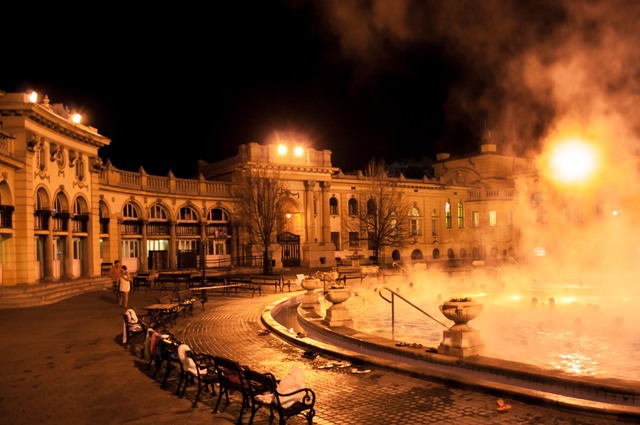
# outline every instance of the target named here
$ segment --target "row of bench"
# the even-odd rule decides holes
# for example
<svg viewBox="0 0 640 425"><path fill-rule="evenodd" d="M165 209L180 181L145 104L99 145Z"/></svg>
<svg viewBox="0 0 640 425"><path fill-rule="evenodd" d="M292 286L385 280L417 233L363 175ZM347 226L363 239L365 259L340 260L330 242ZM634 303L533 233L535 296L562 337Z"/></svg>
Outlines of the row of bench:
<svg viewBox="0 0 640 425"><path fill-rule="evenodd" d="M170 294L163 295L157 299L157 303L149 305L143 308L149 315L152 323L165 325L175 324L181 312L185 317L187 312L193 316L193 305L197 303L201 303L203 311L205 308L205 304L208 300L208 293L212 291L222 291L223 294L228 295L233 291L237 294L239 290L246 290L250 291L253 297L255 294L262 295L262 285L269 285L274 287L274 292L283 291L286 286L291 292L291 283L288 279L286 282L282 276L237 276L233 277L225 277L220 280L210 281L210 283L218 283L217 285L203 286L194 286L181 289L176 284L176 289Z"/></svg>
<svg viewBox="0 0 640 425"><path fill-rule="evenodd" d="M258 412L263 409L272 422L276 413L279 417L278 423L283 424L288 418L300 415L310 425L314 420L316 395L313 390L305 386L303 373L298 367L292 367L287 375L282 380L278 379L270 372L260 372L227 357L194 351L186 344L178 340L166 329L157 332L152 328L147 328L143 351L148 369L154 364L153 378L164 368L161 388L165 388L172 371L179 372L177 387L174 394L184 398L188 385L197 385L192 407L197 406L202 389L207 390L213 396L217 395L213 412L217 412L223 399L229 404L234 394L239 396L240 410L236 423L242 423L245 412L249 415L248 423L252 424ZM296 386L288 385L292 378L296 378Z"/></svg>
<svg viewBox="0 0 640 425"><path fill-rule="evenodd" d="M133 290L137 291L144 287L146 291L155 288L166 292L168 284L172 284L175 291L179 291L182 286L186 289L197 289L203 287L213 286L230 289L235 288L236 293L238 289L246 289L251 290L253 296L256 292L262 295L262 286L273 286L274 292L284 292L285 286L291 292L291 282L287 280L287 282L282 275L273 276L253 275L219 276L206 276L203 283L202 275L198 273L159 273L153 271L146 273L138 273L133 279ZM230 291L223 291L228 294Z"/></svg>

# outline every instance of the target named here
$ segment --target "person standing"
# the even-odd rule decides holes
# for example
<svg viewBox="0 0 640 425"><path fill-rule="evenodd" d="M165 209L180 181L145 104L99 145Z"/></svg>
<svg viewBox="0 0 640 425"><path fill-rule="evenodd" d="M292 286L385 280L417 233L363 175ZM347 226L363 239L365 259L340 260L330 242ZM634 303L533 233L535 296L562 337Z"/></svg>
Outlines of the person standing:
<svg viewBox="0 0 640 425"><path fill-rule="evenodd" d="M123 265L121 274L119 282L119 290L121 295L121 299L122 303L118 305L122 305L126 308L128 308L128 301L130 289L131 285L130 286L131 277L126 265Z"/></svg>
<svg viewBox="0 0 640 425"><path fill-rule="evenodd" d="M115 260L110 269L107 275L112 279L113 289L114 293L116 293L119 305L122 305L122 301L119 286L119 282L122 270L122 268L120 260Z"/></svg>

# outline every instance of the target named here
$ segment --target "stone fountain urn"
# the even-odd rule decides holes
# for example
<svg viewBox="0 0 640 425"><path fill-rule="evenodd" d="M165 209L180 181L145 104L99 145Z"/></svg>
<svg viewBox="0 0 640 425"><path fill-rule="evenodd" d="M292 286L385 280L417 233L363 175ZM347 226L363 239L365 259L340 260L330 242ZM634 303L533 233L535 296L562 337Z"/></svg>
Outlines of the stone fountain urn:
<svg viewBox="0 0 640 425"><path fill-rule="evenodd" d="M473 329L468 322L477 317L483 309L483 304L477 302L469 298L453 298L439 306L439 309L446 318L454 322L454 325L447 330L443 332L443 338L438 348L438 353L463 358L481 354L484 349L484 345L480 337L479 331Z"/></svg>
<svg viewBox="0 0 640 425"><path fill-rule="evenodd" d="M326 300L332 304L326 311L325 319L321 322L330 327L344 326L353 328L353 321L351 318L349 310L342 304L349 299L351 295L351 290L346 287L342 286L340 287L332 287L326 290L324 296Z"/></svg>
<svg viewBox="0 0 640 425"><path fill-rule="evenodd" d="M320 299L321 293L315 290L323 288L324 284L319 278L310 278L303 278L300 284L302 288L306 290L302 300L301 307L307 309L313 309L319 311L320 309Z"/></svg>

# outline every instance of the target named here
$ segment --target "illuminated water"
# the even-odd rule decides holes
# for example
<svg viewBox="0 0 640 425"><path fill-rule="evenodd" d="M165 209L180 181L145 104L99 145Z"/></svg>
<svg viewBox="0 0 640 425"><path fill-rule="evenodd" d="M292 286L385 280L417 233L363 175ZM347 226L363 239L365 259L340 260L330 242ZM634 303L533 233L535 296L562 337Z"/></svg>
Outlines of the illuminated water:
<svg viewBox="0 0 640 425"><path fill-rule="evenodd" d="M466 276L434 280L432 275L421 279L418 275L411 279L396 277L383 282L365 279L363 283L350 284L354 294L345 304L350 310L356 329L391 339L391 306L377 294L382 286L396 290L430 315L447 326L454 325L439 312L438 305L450 297L465 294L484 304L484 308L478 317L469 323L473 328L479 330L486 349L485 356L532 364L545 368L562 370L576 375L626 379L640 381L640 327L636 326L636 306L631 300L607 291L600 281L581 279L557 279L553 282L529 280L526 284L510 284L503 279L480 279ZM438 347L445 327L396 298L395 317L395 341L421 344L425 347Z"/></svg>

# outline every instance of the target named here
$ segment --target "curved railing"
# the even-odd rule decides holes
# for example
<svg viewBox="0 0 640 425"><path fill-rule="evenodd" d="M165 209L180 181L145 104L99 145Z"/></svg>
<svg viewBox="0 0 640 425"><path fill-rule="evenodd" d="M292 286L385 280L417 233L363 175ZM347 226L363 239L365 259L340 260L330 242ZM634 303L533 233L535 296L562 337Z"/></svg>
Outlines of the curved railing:
<svg viewBox="0 0 640 425"><path fill-rule="evenodd" d="M380 297L391 304L392 335L392 339L395 339L395 297L399 298L408 304L412 307L433 320L441 325L446 328L450 328L449 327L432 316L395 291L383 285L378 292ZM387 291L391 294L390 299L386 297L383 292Z"/></svg>

